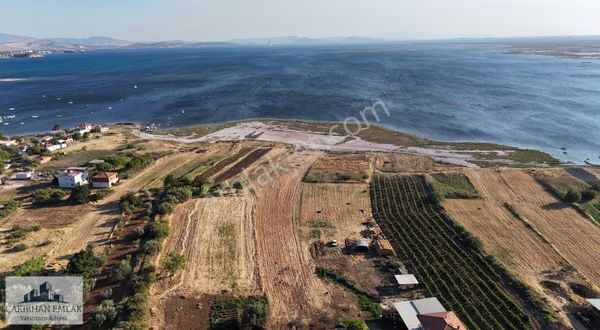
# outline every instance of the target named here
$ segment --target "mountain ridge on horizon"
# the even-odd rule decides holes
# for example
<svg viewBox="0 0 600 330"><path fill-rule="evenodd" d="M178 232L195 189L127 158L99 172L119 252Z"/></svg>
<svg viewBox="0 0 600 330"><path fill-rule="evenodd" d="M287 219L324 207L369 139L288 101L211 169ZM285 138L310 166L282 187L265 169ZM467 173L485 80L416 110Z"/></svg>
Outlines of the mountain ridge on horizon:
<svg viewBox="0 0 600 330"><path fill-rule="evenodd" d="M347 36L320 38L316 38L297 36L283 36L248 38L238 38L227 41L217 41L206 42L178 40L148 41L132 41L103 36L92 36L83 38L69 37L61 37L41 38L3 33L0 32L0 51L51 50L86 50L124 48L139 49L148 48L187 48L217 46L249 46L274 45L278 46L293 45L352 44L399 43L425 43L429 42L438 43L449 42L453 43L462 42L467 43L490 42L535 42L578 41L600 41L600 36L563 36L521 37L462 37L439 39L385 39L357 36Z"/></svg>

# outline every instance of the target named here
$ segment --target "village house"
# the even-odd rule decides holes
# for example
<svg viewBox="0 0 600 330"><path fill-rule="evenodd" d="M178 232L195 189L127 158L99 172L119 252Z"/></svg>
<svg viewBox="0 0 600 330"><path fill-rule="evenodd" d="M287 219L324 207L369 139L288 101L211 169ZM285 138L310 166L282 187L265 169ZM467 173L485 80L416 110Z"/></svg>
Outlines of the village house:
<svg viewBox="0 0 600 330"><path fill-rule="evenodd" d="M24 153L25 152L30 148L29 144L25 143L20 143L13 147L16 151Z"/></svg>
<svg viewBox="0 0 600 330"><path fill-rule="evenodd" d="M109 128L105 126L99 125L95 125L92 130L92 132L99 133L109 132Z"/></svg>
<svg viewBox="0 0 600 330"><path fill-rule="evenodd" d="M47 150L47 151L51 152L61 149L68 147L66 143L59 143L55 144L47 143L45 145L44 143L43 149Z"/></svg>
<svg viewBox="0 0 600 330"><path fill-rule="evenodd" d="M58 176L58 183L59 187L64 188L73 188L81 186L88 183L89 174L86 168L71 167L73 168L68 168L61 172Z"/></svg>
<svg viewBox="0 0 600 330"><path fill-rule="evenodd" d="M81 135L91 132L95 125L91 123L79 123L75 129L75 132Z"/></svg>
<svg viewBox="0 0 600 330"><path fill-rule="evenodd" d="M95 188L111 188L114 184L118 182L119 178L118 177L118 173L114 172L100 172L91 177L92 187Z"/></svg>

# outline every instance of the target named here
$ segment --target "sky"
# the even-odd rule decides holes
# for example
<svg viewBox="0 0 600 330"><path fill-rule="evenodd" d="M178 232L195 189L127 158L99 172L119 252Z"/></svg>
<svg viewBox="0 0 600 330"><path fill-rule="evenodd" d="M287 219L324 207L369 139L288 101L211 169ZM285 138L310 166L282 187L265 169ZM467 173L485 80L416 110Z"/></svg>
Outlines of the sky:
<svg viewBox="0 0 600 330"><path fill-rule="evenodd" d="M600 35L600 1L596 0L227 0L105 0L98 1L73 0L0 0L0 32L37 37L73 37L106 36L135 41L181 40L194 41L225 41L233 39L283 36L324 37L357 36L391 39L435 39L439 38Z"/></svg>

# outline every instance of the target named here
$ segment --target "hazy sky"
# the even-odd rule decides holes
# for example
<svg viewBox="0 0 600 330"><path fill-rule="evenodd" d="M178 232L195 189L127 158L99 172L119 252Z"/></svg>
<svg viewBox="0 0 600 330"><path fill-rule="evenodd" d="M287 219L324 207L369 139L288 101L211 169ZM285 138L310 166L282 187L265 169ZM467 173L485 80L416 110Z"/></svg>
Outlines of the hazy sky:
<svg viewBox="0 0 600 330"><path fill-rule="evenodd" d="M139 41L148 40L167 40L214 41L238 38L279 36L294 35L312 37L345 36L355 35L393 39L422 38L534 36L557 35L600 35L600 0L594 0L227 0L0 0L0 32L38 37L56 37L60 36L81 37L99 35Z"/></svg>

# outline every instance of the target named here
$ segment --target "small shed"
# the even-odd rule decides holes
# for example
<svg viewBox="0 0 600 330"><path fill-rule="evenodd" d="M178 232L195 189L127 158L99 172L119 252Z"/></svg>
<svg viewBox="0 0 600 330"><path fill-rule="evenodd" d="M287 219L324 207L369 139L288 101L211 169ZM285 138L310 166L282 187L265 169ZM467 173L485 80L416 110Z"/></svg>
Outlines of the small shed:
<svg viewBox="0 0 600 330"><path fill-rule="evenodd" d="M411 274L406 274L408 275L394 275L395 278L398 284L401 289L408 289L414 287L419 284L419 283L415 276Z"/></svg>
<svg viewBox="0 0 600 330"><path fill-rule="evenodd" d="M368 252L369 250L369 243L365 240L356 240L352 243L351 248L352 252L359 253L364 252Z"/></svg>
<svg viewBox="0 0 600 330"><path fill-rule="evenodd" d="M20 180L27 180L32 178L33 174L32 170L27 172L19 172L15 174L15 179Z"/></svg>
<svg viewBox="0 0 600 330"><path fill-rule="evenodd" d="M392 256L396 255L389 241L380 239L380 240L375 241L374 246L376 253L380 256Z"/></svg>

